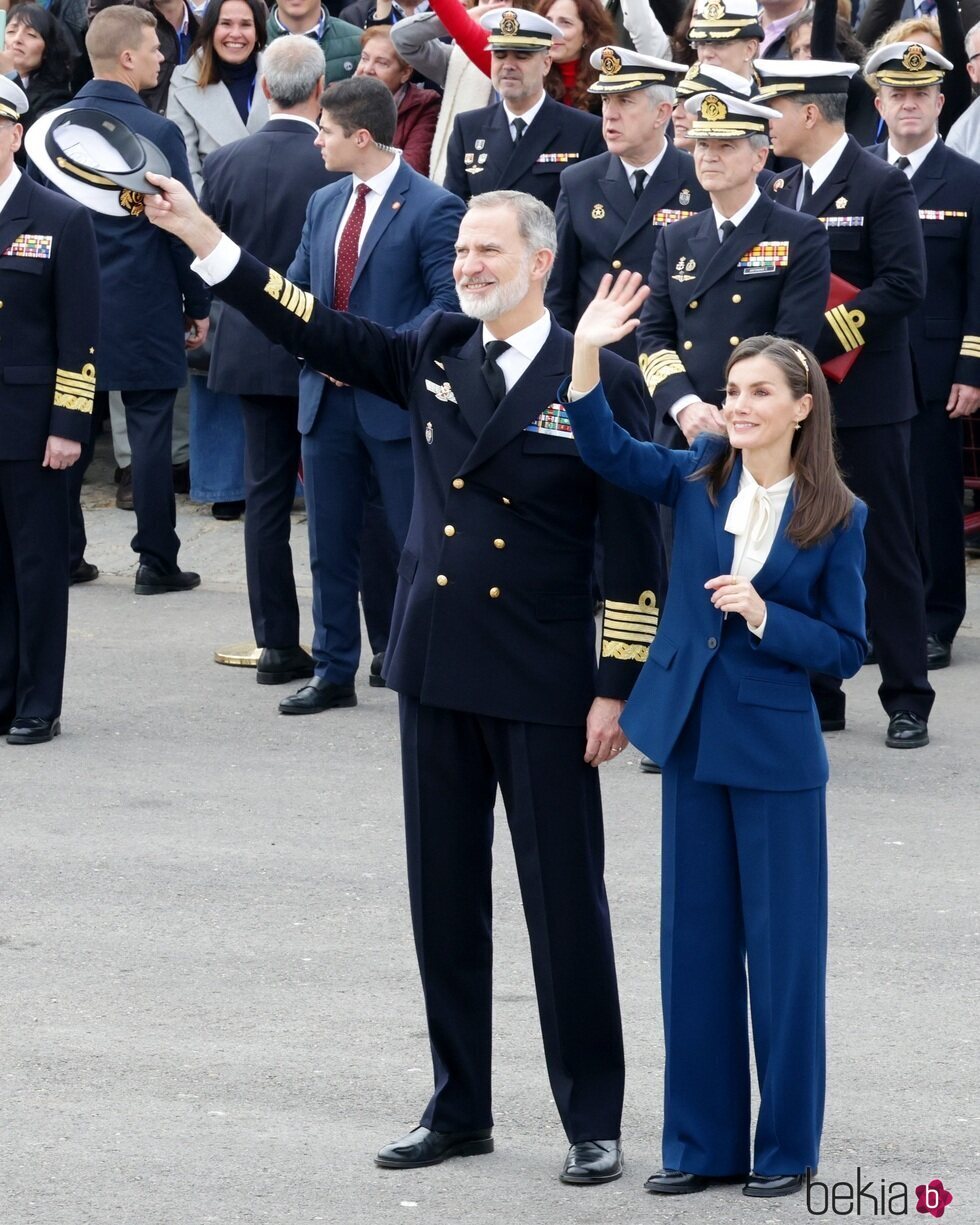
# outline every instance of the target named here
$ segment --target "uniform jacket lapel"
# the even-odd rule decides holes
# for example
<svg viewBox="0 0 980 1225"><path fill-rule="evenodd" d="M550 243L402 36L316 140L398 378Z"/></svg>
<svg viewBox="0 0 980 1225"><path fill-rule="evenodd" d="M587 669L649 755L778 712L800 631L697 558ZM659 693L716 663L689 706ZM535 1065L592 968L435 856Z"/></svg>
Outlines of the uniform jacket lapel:
<svg viewBox="0 0 980 1225"><path fill-rule="evenodd" d="M374 217L362 243L351 287L352 292L371 254L383 235L401 211L411 186L411 173L404 161L395 176Z"/></svg>
<svg viewBox="0 0 980 1225"><path fill-rule="evenodd" d="M946 184L946 166L947 158L946 149L941 139L935 144L919 168L911 177L911 184L919 204L923 205L939 190Z"/></svg>
<svg viewBox="0 0 980 1225"><path fill-rule="evenodd" d="M30 218L31 198L33 194L33 188L30 180L22 173L19 181L6 205L0 213L0 253L6 250L16 238L22 234Z"/></svg>
<svg viewBox="0 0 980 1225"><path fill-rule="evenodd" d="M311 241L323 241L324 245L322 268L322 283L319 287L315 285L311 287L318 298L328 306L332 306L335 280L335 258L339 227L341 218L353 191L353 179L346 182L346 191L337 191L325 206L315 226Z"/></svg>
<svg viewBox="0 0 980 1225"><path fill-rule="evenodd" d="M612 154L607 154L608 163L605 172L599 181L600 189L606 202L624 223L628 222L636 204L620 159Z"/></svg>
<svg viewBox="0 0 980 1225"><path fill-rule="evenodd" d="M512 145L511 156L504 167L498 186L503 189L509 188L528 172L537 159L554 137L559 136L561 129L559 104L546 95L544 103L520 141ZM502 103L499 112L509 137L509 128Z"/></svg>
<svg viewBox="0 0 980 1225"><path fill-rule="evenodd" d="M820 217L824 215L842 193L846 193L847 182L856 156L860 149L853 137L849 137L848 143L829 176L813 194L809 207L806 211L811 215Z"/></svg>
<svg viewBox="0 0 980 1225"><path fill-rule="evenodd" d="M551 330L545 343L524 374L500 403L480 433L473 448L460 469L461 474L472 471L520 434L545 407L554 401L557 389L567 372L570 356L567 337L553 321Z"/></svg>
<svg viewBox="0 0 980 1225"><path fill-rule="evenodd" d="M668 142L662 161L644 187L639 199L631 202L633 206L626 225L617 245L624 246L645 226L649 226L654 213L667 206L675 199L680 188L680 160L673 146Z"/></svg>
<svg viewBox="0 0 980 1225"><path fill-rule="evenodd" d="M506 186L505 180L509 170L509 164L514 154L514 146L503 105L499 103L492 112L484 130L485 148L476 152L476 165L466 168L474 180L481 175L487 175L486 188L481 183L481 190L496 190ZM484 154L487 158L481 171L478 158Z"/></svg>
<svg viewBox="0 0 980 1225"><path fill-rule="evenodd" d="M455 396L459 413L473 433L474 441L478 438L494 411L493 401L481 368L484 357L482 338L483 332L482 326L478 322L473 333L460 348L455 356L445 356L440 359Z"/></svg>
<svg viewBox="0 0 980 1225"><path fill-rule="evenodd" d="M773 211L773 202L768 198L762 195L725 244L718 244L713 208L706 210L707 231L706 244L708 239L714 242L714 251L710 253L708 265L699 276L692 291L692 298L702 294L723 277L728 274L741 258L743 254L751 249L765 233L766 225Z"/></svg>

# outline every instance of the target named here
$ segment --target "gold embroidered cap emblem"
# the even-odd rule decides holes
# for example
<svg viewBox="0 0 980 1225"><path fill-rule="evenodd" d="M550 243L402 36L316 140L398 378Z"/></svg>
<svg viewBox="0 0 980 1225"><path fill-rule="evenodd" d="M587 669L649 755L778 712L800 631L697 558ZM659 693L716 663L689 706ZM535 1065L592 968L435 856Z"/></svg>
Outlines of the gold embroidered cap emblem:
<svg viewBox="0 0 980 1225"><path fill-rule="evenodd" d="M926 67L928 62L923 47L918 44L911 44L906 50L902 58L902 64L909 72L916 72L920 71Z"/></svg>
<svg viewBox="0 0 980 1225"><path fill-rule="evenodd" d="M127 188L119 192L118 198L120 206L133 216L141 216L145 211L144 195L131 189Z"/></svg>
<svg viewBox="0 0 980 1225"><path fill-rule="evenodd" d="M598 203L593 206L591 213L592 219L597 220L602 220L605 216L605 211L604 206L600 203Z"/></svg>
<svg viewBox="0 0 980 1225"><path fill-rule="evenodd" d="M601 70L604 75L613 76L619 73L624 65L621 59L613 47L605 47L601 55L600 64Z"/></svg>
<svg viewBox="0 0 980 1225"><path fill-rule="evenodd" d="M715 22L724 18L726 12L723 0L709 0L704 6L701 14L704 20Z"/></svg>
<svg viewBox="0 0 980 1225"><path fill-rule="evenodd" d="M700 117L704 120L710 122L724 121L728 115L728 107L717 95L709 94L702 99L700 106Z"/></svg>
<svg viewBox="0 0 980 1225"><path fill-rule="evenodd" d="M508 10L501 15L499 30L502 35L509 37L515 37L520 31L519 22L516 13L512 10Z"/></svg>

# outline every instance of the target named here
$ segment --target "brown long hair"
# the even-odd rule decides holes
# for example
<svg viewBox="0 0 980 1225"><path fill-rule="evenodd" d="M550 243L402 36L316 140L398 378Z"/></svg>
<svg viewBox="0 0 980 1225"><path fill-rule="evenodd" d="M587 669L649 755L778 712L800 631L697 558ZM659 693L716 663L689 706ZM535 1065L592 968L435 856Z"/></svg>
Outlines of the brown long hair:
<svg viewBox="0 0 980 1225"><path fill-rule="evenodd" d="M567 100L570 105L577 109L587 110L597 114L601 113L601 96L588 94L588 87L598 79L598 72L591 67L589 60L593 50L617 42L614 24L600 0L573 0L579 16L583 24L583 42L577 67L575 82ZM543 85L550 96L559 101L565 100L565 88L560 66L553 63ZM534 11L545 17L556 0L539 0Z"/></svg>
<svg viewBox="0 0 980 1225"><path fill-rule="evenodd" d="M218 83L220 79L217 62L219 58L214 48L214 36L225 0L210 0L189 51L188 60L199 55L199 71L197 84L201 88ZM243 0L252 13L256 34L256 42L253 55L257 55L266 46L268 41L266 20L268 12L262 0Z"/></svg>
<svg viewBox="0 0 980 1225"><path fill-rule="evenodd" d="M831 401L825 378L815 357L810 351L789 341L768 335L747 338L732 353L725 370L726 379L736 363L751 357L763 356L780 370L793 398L798 400L809 393L812 399L811 411L794 434L791 449L795 477L793 493L794 504L787 530L788 538L801 549L818 543L836 528L849 522L855 499L845 484L837 462ZM737 456L736 450L730 446L720 451L690 478L705 479L713 505L731 475Z"/></svg>

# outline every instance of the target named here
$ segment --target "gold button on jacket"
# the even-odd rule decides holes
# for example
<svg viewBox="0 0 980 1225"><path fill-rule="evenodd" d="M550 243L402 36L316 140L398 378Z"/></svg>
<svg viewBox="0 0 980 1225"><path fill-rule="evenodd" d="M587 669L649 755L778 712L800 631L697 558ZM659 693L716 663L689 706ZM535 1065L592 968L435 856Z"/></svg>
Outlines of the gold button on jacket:
<svg viewBox="0 0 980 1225"><path fill-rule="evenodd" d="M501 592L500 588L495 586L489 590L489 595L491 599L496 599L500 596Z"/></svg>
<svg viewBox="0 0 980 1225"><path fill-rule="evenodd" d="M436 581L439 586L446 586L448 583L448 577L442 574L436 575Z"/></svg>

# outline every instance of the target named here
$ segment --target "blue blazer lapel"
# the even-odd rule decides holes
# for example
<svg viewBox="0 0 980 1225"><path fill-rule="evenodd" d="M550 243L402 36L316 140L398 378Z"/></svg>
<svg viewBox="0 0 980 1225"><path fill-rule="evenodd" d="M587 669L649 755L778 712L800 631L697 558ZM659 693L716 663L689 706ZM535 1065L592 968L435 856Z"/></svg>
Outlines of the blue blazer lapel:
<svg viewBox="0 0 980 1225"><path fill-rule="evenodd" d="M465 420L476 441L493 413L494 407L491 395L481 370L483 360L482 325L478 323L472 335L460 348L457 355L439 358L455 394L459 415Z"/></svg>
<svg viewBox="0 0 980 1225"><path fill-rule="evenodd" d="M411 185L411 171L403 161L388 191L382 200L362 243L351 287L352 293L356 286L359 278L374 249L388 228L399 214L406 203L406 198Z"/></svg>
<svg viewBox="0 0 980 1225"><path fill-rule="evenodd" d="M714 520L719 569L718 574L730 574L734 558L734 536L725 530L725 525L732 503L737 496L742 466L741 458L737 457L728 481L721 491L715 511Z"/></svg>
<svg viewBox="0 0 980 1225"><path fill-rule="evenodd" d="M766 560L752 582L757 592L761 595L774 586L799 554L799 548L791 542L785 533L795 504L795 485L789 492L773 544Z"/></svg>
<svg viewBox="0 0 980 1225"><path fill-rule="evenodd" d="M332 306L333 302L335 275L335 254L341 218L350 199L353 189L353 179L346 181L346 191L338 191L325 206L313 229L310 240L316 242L323 241L326 247L322 252L322 284L313 283L311 287L316 297L328 306Z"/></svg>

